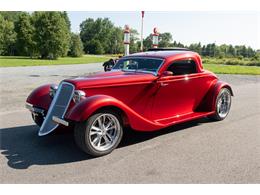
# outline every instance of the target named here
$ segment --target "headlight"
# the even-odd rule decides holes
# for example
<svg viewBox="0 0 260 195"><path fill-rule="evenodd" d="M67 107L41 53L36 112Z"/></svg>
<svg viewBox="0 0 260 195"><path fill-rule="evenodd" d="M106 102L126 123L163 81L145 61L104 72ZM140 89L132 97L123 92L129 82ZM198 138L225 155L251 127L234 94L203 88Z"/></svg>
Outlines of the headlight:
<svg viewBox="0 0 260 195"><path fill-rule="evenodd" d="M58 85L52 84L50 87L49 93L50 97L54 98L52 97L54 97L56 92L58 88Z"/></svg>
<svg viewBox="0 0 260 195"><path fill-rule="evenodd" d="M79 103L83 98L85 98L86 95L84 91L79 90L75 90L74 93L73 100L75 103Z"/></svg>

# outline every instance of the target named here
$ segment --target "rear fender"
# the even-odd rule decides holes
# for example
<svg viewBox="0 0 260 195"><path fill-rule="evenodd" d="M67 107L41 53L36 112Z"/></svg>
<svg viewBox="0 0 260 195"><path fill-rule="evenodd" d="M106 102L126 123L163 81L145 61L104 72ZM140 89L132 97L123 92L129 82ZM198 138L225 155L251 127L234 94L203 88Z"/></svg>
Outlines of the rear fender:
<svg viewBox="0 0 260 195"><path fill-rule="evenodd" d="M216 100L217 96L222 88L226 88L230 90L232 96L234 96L233 91L231 87L228 83L218 80L212 83L210 88L206 95L203 99L200 105L198 106L197 111L205 111L209 112L211 111L215 111Z"/></svg>
<svg viewBox="0 0 260 195"><path fill-rule="evenodd" d="M65 118L71 121L80 122L86 120L93 114L97 111L103 108L108 107L115 107L121 110L125 115L130 126L135 130L148 131L156 130L161 128L164 127L160 124L155 123L141 116L122 102L121 101L110 96L104 95L96 95L87 98L74 106L66 115Z"/></svg>
<svg viewBox="0 0 260 195"><path fill-rule="evenodd" d="M234 96L233 91L231 87L228 83L221 81L219 81L215 84L214 89L213 98L211 102L212 102L212 106L211 107L212 111L215 110L216 105L216 101L215 101L219 93L222 88L226 88L230 90L231 94L231 96Z"/></svg>

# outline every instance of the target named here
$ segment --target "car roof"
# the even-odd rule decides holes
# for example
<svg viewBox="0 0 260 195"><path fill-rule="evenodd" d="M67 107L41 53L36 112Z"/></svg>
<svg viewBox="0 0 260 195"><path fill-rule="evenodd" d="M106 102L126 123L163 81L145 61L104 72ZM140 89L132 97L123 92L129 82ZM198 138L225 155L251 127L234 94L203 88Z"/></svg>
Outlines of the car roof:
<svg viewBox="0 0 260 195"><path fill-rule="evenodd" d="M128 56L124 56L127 58L128 57L146 57L161 58L165 58L163 59L170 57L176 56L179 55L188 54L190 56L194 56L194 57L198 55L197 53L191 51L185 50L157 50L153 51L150 51L135 53Z"/></svg>
<svg viewBox="0 0 260 195"><path fill-rule="evenodd" d="M136 53L123 57L124 58L138 57L142 58L146 57L147 58L155 58L164 59L166 64L171 62L173 60L179 60L187 58L191 58L195 60L196 63L198 68L198 72L201 72L203 69L202 61L200 56L198 53L188 50L180 50L176 49L166 50L165 49L163 50L157 49L159 50L152 51L148 51L144 52ZM161 69L163 70L163 66Z"/></svg>

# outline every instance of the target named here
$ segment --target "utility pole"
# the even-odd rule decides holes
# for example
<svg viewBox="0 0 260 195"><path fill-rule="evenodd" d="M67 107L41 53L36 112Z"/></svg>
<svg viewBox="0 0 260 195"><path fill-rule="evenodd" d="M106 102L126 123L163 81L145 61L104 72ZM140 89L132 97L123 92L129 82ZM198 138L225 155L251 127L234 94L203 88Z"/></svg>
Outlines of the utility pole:
<svg viewBox="0 0 260 195"><path fill-rule="evenodd" d="M141 46L140 50L143 51L143 23L144 15L144 11L141 11L142 16L141 27Z"/></svg>

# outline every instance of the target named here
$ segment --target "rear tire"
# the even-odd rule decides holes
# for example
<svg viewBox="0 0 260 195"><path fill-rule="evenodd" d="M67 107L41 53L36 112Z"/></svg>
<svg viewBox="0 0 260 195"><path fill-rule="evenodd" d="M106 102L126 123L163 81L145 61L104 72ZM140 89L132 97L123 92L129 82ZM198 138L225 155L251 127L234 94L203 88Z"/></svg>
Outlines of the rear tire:
<svg viewBox="0 0 260 195"><path fill-rule="evenodd" d="M75 141L78 147L86 153L96 157L105 155L110 153L117 147L121 140L123 135L123 126L122 119L118 113L114 111L108 110L104 110L90 116L87 120L76 124L74 131L74 135Z"/></svg>
<svg viewBox="0 0 260 195"><path fill-rule="evenodd" d="M219 93L215 101L215 114L208 117L214 120L219 121L224 120L227 116L230 110L231 104L231 92L230 90L226 88L222 88Z"/></svg>

